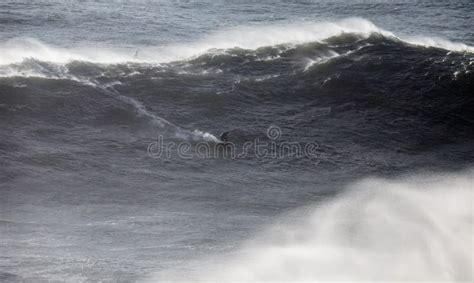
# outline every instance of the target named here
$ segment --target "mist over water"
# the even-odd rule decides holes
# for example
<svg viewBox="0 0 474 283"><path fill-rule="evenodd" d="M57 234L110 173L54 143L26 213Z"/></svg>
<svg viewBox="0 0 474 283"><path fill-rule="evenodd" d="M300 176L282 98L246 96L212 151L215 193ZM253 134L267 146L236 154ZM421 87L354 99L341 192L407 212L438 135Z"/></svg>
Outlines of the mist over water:
<svg viewBox="0 0 474 283"><path fill-rule="evenodd" d="M0 281L15 282L67 281L72 282L200 281L205 282L312 281L471 282L473 278L473 251L474 72L474 40L472 30L473 1L322 1L266 2L190 1L8 1L0 3L0 244ZM246 153L237 157L221 153L210 156L188 154L209 148L230 149ZM289 145L299 149L313 145L309 154L276 154ZM266 154L247 148L248 144L271 144Z"/></svg>
<svg viewBox="0 0 474 283"><path fill-rule="evenodd" d="M195 273L183 274L179 267L174 275L172 270L151 279L176 281L187 280L209 282L255 282L270 281L274 282L301 281L307 282L322 281L370 281L411 282L416 281L471 282L473 278L473 244L472 240L473 218L473 170L469 170L455 174L420 174L393 179L367 178L350 185L340 194L329 200L305 207L278 220L230 256L208 259L194 264Z"/></svg>

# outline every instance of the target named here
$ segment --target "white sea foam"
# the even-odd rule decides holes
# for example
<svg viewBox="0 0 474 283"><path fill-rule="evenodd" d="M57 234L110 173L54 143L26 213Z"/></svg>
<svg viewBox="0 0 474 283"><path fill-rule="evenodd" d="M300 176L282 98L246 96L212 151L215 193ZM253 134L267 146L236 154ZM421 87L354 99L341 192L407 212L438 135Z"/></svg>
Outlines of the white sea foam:
<svg viewBox="0 0 474 283"><path fill-rule="evenodd" d="M117 63L131 61L136 61L133 57L133 51L125 49L103 47L101 48L87 48L83 47L69 48L64 48L50 45L33 38L20 37L8 40L1 44L0 45L0 65L17 63L30 58L46 62L63 63L71 62L75 60L80 61L85 61L97 63Z"/></svg>
<svg viewBox="0 0 474 283"><path fill-rule="evenodd" d="M305 72L309 70L312 66L316 64L320 64L328 61L333 58L338 57L341 55L336 52L332 51L329 51L327 55L326 53L325 56L322 56L314 58L309 58L307 59L308 61L303 70Z"/></svg>
<svg viewBox="0 0 474 283"><path fill-rule="evenodd" d="M414 36L410 36L408 37L401 37L400 39L411 44L416 45L428 47L436 47L452 51L459 52L474 52L474 47L461 43L457 42L453 42L442 38L436 37Z"/></svg>
<svg viewBox="0 0 474 283"><path fill-rule="evenodd" d="M215 264L203 264L197 267L198 274L156 276L150 281L165 280L185 280L211 282L260 282L264 281L287 282L356 281L387 282L440 281L453 282L458 281L473 282L473 206L474 170L459 174L409 177L397 180L367 179L350 186L348 191L329 202L304 209L287 217L264 232L254 240L238 251L237 255L210 260Z"/></svg>
<svg viewBox="0 0 474 283"><path fill-rule="evenodd" d="M42 61L61 63L66 63L74 60L108 64L128 62L149 63L160 63L189 58L213 49L225 49L237 47L247 49L255 49L260 47L281 44L298 44L319 41L345 33L355 33L365 37L373 33L378 33L391 37L395 37L394 33L381 29L368 20L358 18L351 18L334 22L309 22L252 26L240 26L219 31L209 35L195 42L183 44L178 43L161 46L137 46L133 48L107 47L94 48L90 47L84 47L66 48L49 45L32 38L15 38L0 44L0 65L18 63L28 58L32 58ZM474 47L437 38L419 37L397 37L397 38L412 44L437 47L459 52L474 52Z"/></svg>

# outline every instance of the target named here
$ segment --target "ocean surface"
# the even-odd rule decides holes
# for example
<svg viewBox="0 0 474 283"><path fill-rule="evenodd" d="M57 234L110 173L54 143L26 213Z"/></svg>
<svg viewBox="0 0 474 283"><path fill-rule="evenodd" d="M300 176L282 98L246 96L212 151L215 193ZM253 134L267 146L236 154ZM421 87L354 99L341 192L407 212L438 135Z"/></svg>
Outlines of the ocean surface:
<svg viewBox="0 0 474 283"><path fill-rule="evenodd" d="M138 1L1 1L0 7L0 282L153 282L190 280L207 282L306 281L473 281L474 95L474 2L470 0L448 1Z"/></svg>

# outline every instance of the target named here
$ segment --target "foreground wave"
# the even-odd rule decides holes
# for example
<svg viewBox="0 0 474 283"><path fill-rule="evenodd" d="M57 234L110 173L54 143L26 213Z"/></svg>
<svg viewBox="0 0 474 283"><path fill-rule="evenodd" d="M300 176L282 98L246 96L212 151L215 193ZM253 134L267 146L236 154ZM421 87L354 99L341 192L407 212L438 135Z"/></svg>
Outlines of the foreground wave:
<svg viewBox="0 0 474 283"><path fill-rule="evenodd" d="M427 175L411 176L394 180L368 178L349 186L345 192L329 202L300 210L274 224L238 251L232 256L201 260L193 266L195 273L181 274L161 274L152 278L152 281L159 280L181 281L186 280L209 282L316 281L417 281L470 282L474 279L472 268L473 261L472 242L473 217L472 210L474 171L470 170L459 174L442 174L435 177Z"/></svg>

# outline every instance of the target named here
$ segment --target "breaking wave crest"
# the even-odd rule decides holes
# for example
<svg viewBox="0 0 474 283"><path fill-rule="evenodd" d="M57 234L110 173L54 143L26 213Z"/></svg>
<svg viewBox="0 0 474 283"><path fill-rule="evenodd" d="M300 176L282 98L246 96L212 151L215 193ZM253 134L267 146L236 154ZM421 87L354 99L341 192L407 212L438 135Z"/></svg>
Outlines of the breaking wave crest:
<svg viewBox="0 0 474 283"><path fill-rule="evenodd" d="M143 63L161 63L185 59L201 55L212 50L222 50L235 48L250 49L255 49L265 46L272 46L282 44L296 45L311 42L318 42L344 34L356 34L362 38L366 38L373 34L379 34L385 37L399 40L412 44L428 47L433 47L460 52L474 52L474 47L437 38L421 37L398 37L392 33L378 27L370 21L359 18L350 18L335 22L309 22L262 26L242 26L220 31L210 35L198 41L184 44L170 44L163 46L144 46L130 48L112 47L92 48L87 46L70 48L57 47L49 45L32 38L17 38L9 40L0 45L0 65L6 65L20 62L26 59L31 58L41 61L60 63L67 63L73 61L82 61L103 64L115 64L128 62Z"/></svg>

